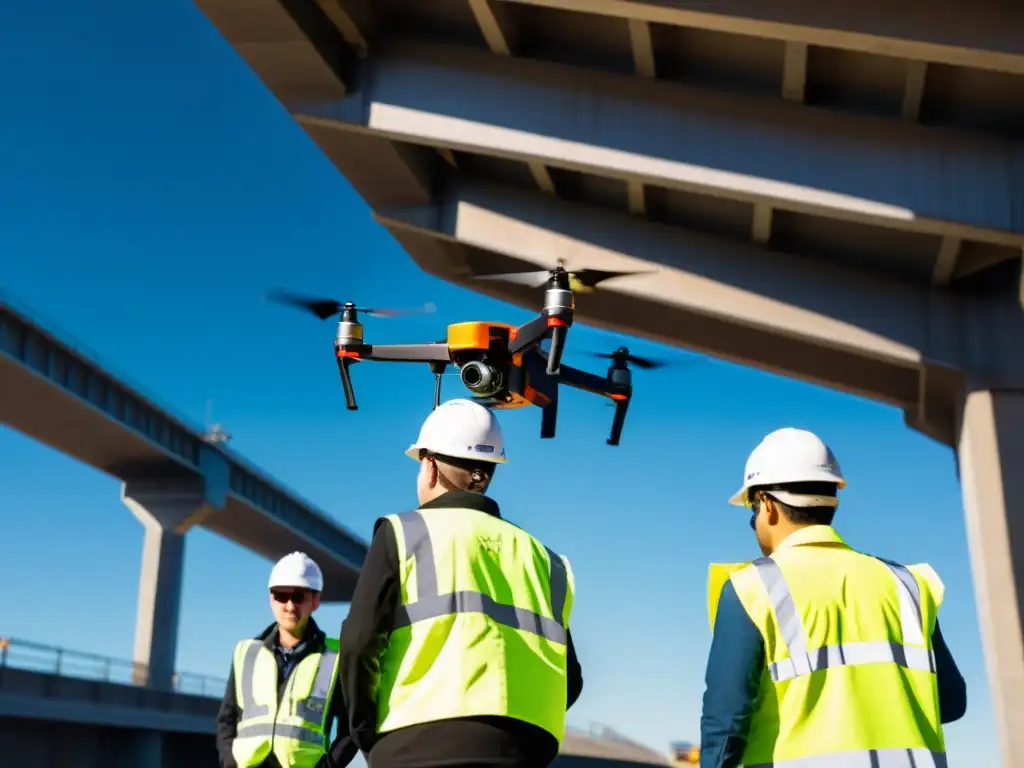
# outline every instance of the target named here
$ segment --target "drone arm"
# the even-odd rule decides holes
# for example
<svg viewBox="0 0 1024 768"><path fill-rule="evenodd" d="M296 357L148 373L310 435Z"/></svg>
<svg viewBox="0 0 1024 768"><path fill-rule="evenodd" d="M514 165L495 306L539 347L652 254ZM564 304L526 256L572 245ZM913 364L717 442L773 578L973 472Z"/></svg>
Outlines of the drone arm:
<svg viewBox="0 0 1024 768"><path fill-rule="evenodd" d="M514 338L510 342L508 348L510 354L515 354L533 345L537 344L546 337L550 337L551 341L550 348L547 354L547 374L551 376L560 375L560 364L565 345L569 323L554 315L545 314L533 319L517 329Z"/></svg>
<svg viewBox="0 0 1024 768"><path fill-rule="evenodd" d="M631 386L613 384L608 378L599 376L566 366L561 369L560 382L585 391L606 396L613 400L615 408L610 438L606 441L608 445L617 446L620 440L628 409L632 391Z"/></svg>
<svg viewBox="0 0 1024 768"><path fill-rule="evenodd" d="M452 362L447 342L406 345L362 345L359 350L359 358L369 360L391 362L412 362L447 363Z"/></svg>
<svg viewBox="0 0 1024 768"><path fill-rule="evenodd" d="M630 392L622 387L618 387L609 381L607 377L597 375L568 366L562 366L559 379L560 383L595 394L607 396L620 395L629 396Z"/></svg>
<svg viewBox="0 0 1024 768"><path fill-rule="evenodd" d="M509 343L508 348L509 354L515 354L520 352L532 345L537 344L549 334L548 320L546 316L539 316L516 329L514 336Z"/></svg>

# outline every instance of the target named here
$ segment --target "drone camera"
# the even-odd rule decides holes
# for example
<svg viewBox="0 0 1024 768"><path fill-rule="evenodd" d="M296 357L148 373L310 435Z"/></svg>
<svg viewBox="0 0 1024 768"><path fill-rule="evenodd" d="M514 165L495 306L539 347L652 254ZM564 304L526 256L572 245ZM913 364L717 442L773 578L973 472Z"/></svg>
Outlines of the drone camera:
<svg viewBox="0 0 1024 768"><path fill-rule="evenodd" d="M470 361L461 367L460 374L463 384L476 395L483 397L490 397L501 391L504 385L504 378L501 371L480 361Z"/></svg>

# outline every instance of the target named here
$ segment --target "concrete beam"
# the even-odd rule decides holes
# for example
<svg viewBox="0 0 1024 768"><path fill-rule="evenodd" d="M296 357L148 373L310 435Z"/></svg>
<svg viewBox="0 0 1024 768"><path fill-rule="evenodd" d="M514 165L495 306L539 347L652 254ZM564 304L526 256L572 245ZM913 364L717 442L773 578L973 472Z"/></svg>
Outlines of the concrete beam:
<svg viewBox="0 0 1024 768"><path fill-rule="evenodd" d="M754 206L752 218L751 237L753 241L762 245L766 245L770 242L773 224L773 210L770 205L759 203Z"/></svg>
<svg viewBox="0 0 1024 768"><path fill-rule="evenodd" d="M468 0L472 12L479 28L492 52L506 56L512 55L514 43L514 29L506 7L491 0Z"/></svg>
<svg viewBox="0 0 1024 768"><path fill-rule="evenodd" d="M602 294L615 293L645 302L646 313L660 311L661 341L670 333L669 308L687 317L714 318L722 325L706 324L683 340L685 345L762 368L817 381L849 390L850 382L836 372L822 374L810 351L804 364L792 359L781 365L777 343L765 340L779 336L803 344L807 349L828 350L865 366L869 360L887 366L892 382L903 382L896 370L913 371L912 391L896 392L883 382L864 394L902 405L917 403L917 370L925 359L936 358L948 364L958 354L956 306L932 301L926 290L800 257L767 251L753 244L736 243L638 220L628 215L573 204L528 192L463 181L440 205L381 208L376 215L389 227L405 228L530 264L551 268L562 257L571 265L615 270L646 269L659 264L658 273L614 280ZM723 354L723 328L754 330L746 347L738 346ZM589 318L584 301L590 297L578 297L581 313ZM640 315L631 309L630 323L641 323ZM504 261L490 266L506 268Z"/></svg>
<svg viewBox="0 0 1024 768"><path fill-rule="evenodd" d="M344 94L357 57L366 50L366 40L347 11L344 0L252 0L246 3L235 0L195 0L196 5L274 94L284 91L309 94L334 92L338 98Z"/></svg>
<svg viewBox="0 0 1024 768"><path fill-rule="evenodd" d="M635 68L638 75L649 78L657 77L656 65L650 26L647 22L636 19L630 19L628 23Z"/></svg>
<svg viewBox="0 0 1024 768"><path fill-rule="evenodd" d="M468 0L472 12L483 37L492 52L501 56L512 56L515 44L515 26L509 15L507 7L493 0ZM528 162L528 168L538 187L547 194L556 194L555 184L547 167L542 162ZM449 151L440 147L439 152Z"/></svg>
<svg viewBox="0 0 1024 768"><path fill-rule="evenodd" d="M228 492L225 473L222 483L208 483L203 479L134 481L122 483L121 500L144 526L144 536L138 599L138 611L133 655L135 683L159 690L172 690L179 624L181 589L184 567L185 533L212 513L225 507Z"/></svg>
<svg viewBox="0 0 1024 768"><path fill-rule="evenodd" d="M963 404L958 451L959 464L976 597L992 700L1003 763L1006 767L1024 765L1024 733L1019 726L1024 722L1024 475L1019 471L1024 462L1024 391L998 391L979 389L968 393Z"/></svg>
<svg viewBox="0 0 1024 768"><path fill-rule="evenodd" d="M631 213L642 216L646 214L646 197L645 188L642 183L634 181L628 181L627 186L628 206Z"/></svg>
<svg viewBox="0 0 1024 768"><path fill-rule="evenodd" d="M369 49L368 36L363 26L352 11L348 0L315 0L318 6L359 56L366 56ZM248 10L248 2L243 7Z"/></svg>
<svg viewBox="0 0 1024 768"><path fill-rule="evenodd" d="M919 121L926 80L928 63L921 61L909 61L907 67L902 104L902 118L910 123Z"/></svg>
<svg viewBox="0 0 1024 768"><path fill-rule="evenodd" d="M952 237L946 237L942 239L933 274L933 283L942 286L948 285L954 273L962 244L959 239Z"/></svg>
<svg viewBox="0 0 1024 768"><path fill-rule="evenodd" d="M770 4L757 0L717 0L712 3L695 3L690 0L503 0L514 3L643 20L647 22L704 29L883 55L1024 74L1024 8L1018 3L982 0L958 12L936 13L934 4L921 0L906 0L897 4L883 0L862 0L854 4L843 0L774 0Z"/></svg>
<svg viewBox="0 0 1024 768"><path fill-rule="evenodd" d="M1024 191L1013 184L1013 142L869 117L858 117L734 94L708 92L672 83L579 69L559 64L501 57L475 51L424 43L400 43L383 50L365 73L359 93L349 98L288 104L293 114L307 129L363 132L400 141L552 166L645 184L687 190L786 209L920 231L1007 244L1024 244Z"/></svg>
<svg viewBox="0 0 1024 768"><path fill-rule="evenodd" d="M784 100L799 104L804 103L807 77L808 46L805 42L786 42L784 58L782 94Z"/></svg>

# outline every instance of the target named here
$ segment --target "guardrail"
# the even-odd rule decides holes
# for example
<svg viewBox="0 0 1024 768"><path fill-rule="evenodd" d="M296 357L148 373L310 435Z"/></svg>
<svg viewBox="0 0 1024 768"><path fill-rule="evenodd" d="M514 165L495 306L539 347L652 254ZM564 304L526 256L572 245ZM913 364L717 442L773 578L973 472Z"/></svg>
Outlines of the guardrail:
<svg viewBox="0 0 1024 768"><path fill-rule="evenodd" d="M140 663L7 637L0 637L0 670L7 667L42 673L126 685L145 686L148 680L148 666ZM173 690L178 693L220 698L223 694L226 684L226 679L189 673L179 672L173 676Z"/></svg>

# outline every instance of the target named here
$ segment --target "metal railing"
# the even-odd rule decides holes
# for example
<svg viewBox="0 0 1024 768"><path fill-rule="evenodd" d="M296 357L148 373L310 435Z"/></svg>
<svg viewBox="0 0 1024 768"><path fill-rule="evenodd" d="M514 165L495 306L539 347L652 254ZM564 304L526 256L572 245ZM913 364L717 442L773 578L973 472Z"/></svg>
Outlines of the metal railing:
<svg viewBox="0 0 1024 768"><path fill-rule="evenodd" d="M148 668L145 664L7 637L0 637L0 670L7 668L118 684L144 686L148 681ZM226 679L189 673L179 672L172 677L173 690L178 693L211 697L222 697L226 684Z"/></svg>

